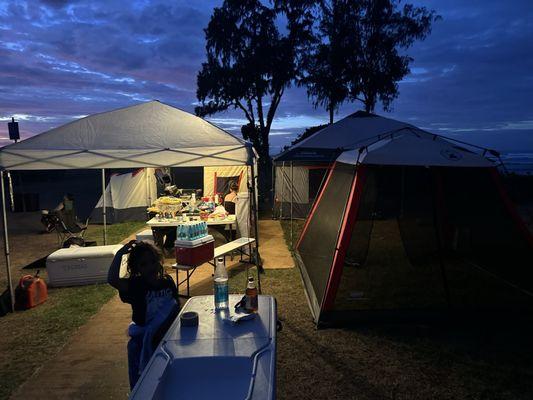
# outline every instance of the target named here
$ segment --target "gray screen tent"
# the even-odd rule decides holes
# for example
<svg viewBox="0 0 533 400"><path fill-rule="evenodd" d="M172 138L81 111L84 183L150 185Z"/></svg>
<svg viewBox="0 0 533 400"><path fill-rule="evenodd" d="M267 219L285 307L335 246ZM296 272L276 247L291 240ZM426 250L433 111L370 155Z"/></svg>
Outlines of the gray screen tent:
<svg viewBox="0 0 533 400"><path fill-rule="evenodd" d="M371 318L398 318L428 315L441 311L459 313L467 312L520 311L530 312L533 307L533 238L515 211L500 181L495 163L480 155L435 136L421 135L417 132L406 130L377 139L374 143L344 152L337 158L303 229L296 248L296 256L313 316L317 324L346 323Z"/></svg>

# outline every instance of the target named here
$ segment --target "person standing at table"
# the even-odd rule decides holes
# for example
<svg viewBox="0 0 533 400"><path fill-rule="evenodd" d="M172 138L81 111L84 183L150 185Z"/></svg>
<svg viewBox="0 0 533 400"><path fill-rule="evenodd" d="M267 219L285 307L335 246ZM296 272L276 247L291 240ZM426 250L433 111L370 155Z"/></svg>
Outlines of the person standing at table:
<svg viewBox="0 0 533 400"><path fill-rule="evenodd" d="M224 201L224 207L229 214L235 214L235 204L238 200L238 196L239 186L237 182L233 181L230 185L230 192L225 196Z"/></svg>
<svg viewBox="0 0 533 400"><path fill-rule="evenodd" d="M224 201L224 208L228 214L236 214L236 203L238 200L238 195L239 187L238 182L232 181L230 185L230 192L225 196ZM230 227L230 240L234 240L236 232Z"/></svg>

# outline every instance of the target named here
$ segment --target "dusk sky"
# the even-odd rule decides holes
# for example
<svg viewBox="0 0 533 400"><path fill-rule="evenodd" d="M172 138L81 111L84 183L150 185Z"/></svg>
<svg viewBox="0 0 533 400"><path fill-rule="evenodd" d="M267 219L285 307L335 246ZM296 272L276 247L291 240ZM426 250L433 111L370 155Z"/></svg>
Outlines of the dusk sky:
<svg viewBox="0 0 533 400"><path fill-rule="evenodd" d="M0 0L0 143L7 143L7 120L14 116L20 121L23 138L89 114L156 99L192 112L195 104L196 75L204 58L204 29L214 8L222 1L94 0L50 0L16 1ZM434 24L433 33L426 41L418 43L408 52L414 59L410 74L400 85L400 96L393 104L394 111L385 115L409 122L434 132L455 135L467 140L509 152L533 153L533 2L529 0L478 0L468 1L446 0L419 1L413 2L434 9L444 18ZM326 111L312 108L304 89L290 89L283 98L272 131L272 154L307 127L327 122ZM238 111L229 111L208 119L235 134L245 120ZM360 108L360 104L347 104L338 113L336 120ZM379 106L375 112L384 114Z"/></svg>

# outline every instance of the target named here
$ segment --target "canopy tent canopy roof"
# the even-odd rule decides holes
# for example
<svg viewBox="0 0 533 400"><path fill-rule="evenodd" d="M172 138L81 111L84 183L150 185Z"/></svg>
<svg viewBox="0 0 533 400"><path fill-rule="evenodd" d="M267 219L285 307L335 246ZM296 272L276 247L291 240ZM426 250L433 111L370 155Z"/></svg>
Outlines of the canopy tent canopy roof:
<svg viewBox="0 0 533 400"><path fill-rule="evenodd" d="M385 135L406 130L412 130L430 135L431 134L420 129L413 125L403 122L369 113L362 111L358 111L318 131L309 137L294 145L285 151L274 157L274 161L310 161L331 162L344 150L352 149L373 141L380 135Z"/></svg>
<svg viewBox="0 0 533 400"><path fill-rule="evenodd" d="M461 144L469 150L476 151L498 158L497 152L457 140L425 131L411 124L362 111L358 111L322 129L274 157L274 162L293 161L320 163L331 163L344 151L359 148L373 143L382 138L399 133L411 132L421 137L425 136L429 138L439 138L444 141Z"/></svg>
<svg viewBox="0 0 533 400"><path fill-rule="evenodd" d="M492 161L463 147L459 146L439 137L408 130L403 130L356 149L343 152L336 160L347 164L395 165L414 166L464 167L492 167L496 166Z"/></svg>
<svg viewBox="0 0 533 400"><path fill-rule="evenodd" d="M155 100L136 105L85 117L55 128L20 142L3 147L0 151L0 168L10 170L67 169L135 168L142 167L161 167L239 165L252 165L255 154L251 144L228 133L203 119L181 110Z"/></svg>

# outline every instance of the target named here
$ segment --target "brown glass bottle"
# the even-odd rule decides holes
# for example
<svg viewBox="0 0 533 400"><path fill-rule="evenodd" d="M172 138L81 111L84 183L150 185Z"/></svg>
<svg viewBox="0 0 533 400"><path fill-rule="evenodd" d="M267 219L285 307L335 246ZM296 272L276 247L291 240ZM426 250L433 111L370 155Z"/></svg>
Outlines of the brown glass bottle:
<svg viewBox="0 0 533 400"><path fill-rule="evenodd" d="M258 309L258 291L255 285L254 278L249 276L248 280L248 284L245 293L245 307L246 311L251 312L256 312Z"/></svg>

